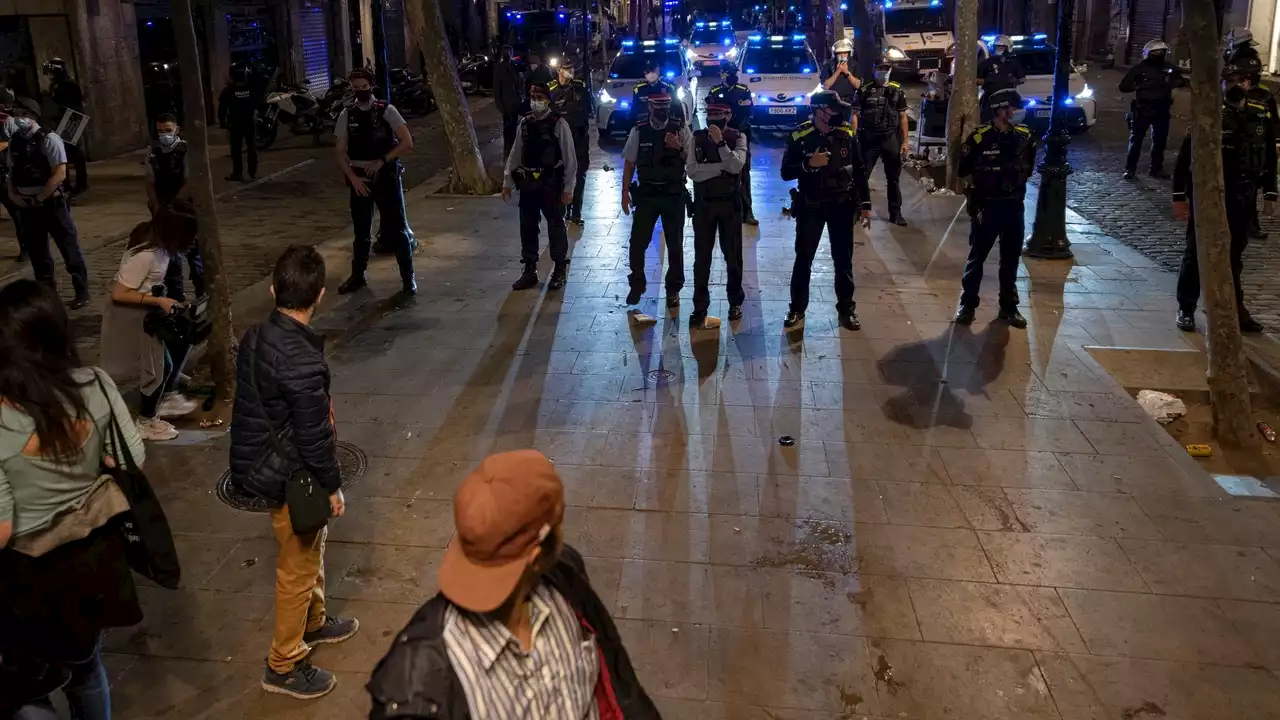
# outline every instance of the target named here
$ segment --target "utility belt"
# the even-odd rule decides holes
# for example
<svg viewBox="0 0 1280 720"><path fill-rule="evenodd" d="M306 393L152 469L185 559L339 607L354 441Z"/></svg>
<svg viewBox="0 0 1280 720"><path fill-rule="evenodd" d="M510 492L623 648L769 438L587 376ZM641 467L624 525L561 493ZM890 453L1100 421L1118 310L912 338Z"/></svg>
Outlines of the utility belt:
<svg viewBox="0 0 1280 720"><path fill-rule="evenodd" d="M694 207L693 196L683 184L672 183L668 184L642 184L637 181L631 181L630 192L634 205L639 206L650 200L683 198L688 216L692 218Z"/></svg>
<svg viewBox="0 0 1280 720"><path fill-rule="evenodd" d="M791 206L785 213L796 219L801 219L818 211L820 207L833 205L839 207L853 203L853 198L847 193L838 192L829 194L825 193L819 196L811 196L803 194L798 188L790 188Z"/></svg>
<svg viewBox="0 0 1280 720"><path fill-rule="evenodd" d="M522 192L548 187L563 186L564 178L564 170L562 165L551 169L530 168L518 167L512 171L512 178L517 189Z"/></svg>
<svg viewBox="0 0 1280 720"><path fill-rule="evenodd" d="M366 167L360 167L352 166L352 170L361 178L371 180L383 175L393 173L398 173L400 170L400 164L398 159L394 159L389 162L384 163L383 167L376 173L371 175ZM371 162L374 160L364 161L365 162Z"/></svg>
<svg viewBox="0 0 1280 720"><path fill-rule="evenodd" d="M143 321L143 328L146 334L156 337L167 344L171 344L195 346L203 342L211 333L212 326L207 297L200 297L192 304L176 308L174 312L167 312L157 309L149 311ZM164 285L159 285L152 289L152 295L164 296Z"/></svg>

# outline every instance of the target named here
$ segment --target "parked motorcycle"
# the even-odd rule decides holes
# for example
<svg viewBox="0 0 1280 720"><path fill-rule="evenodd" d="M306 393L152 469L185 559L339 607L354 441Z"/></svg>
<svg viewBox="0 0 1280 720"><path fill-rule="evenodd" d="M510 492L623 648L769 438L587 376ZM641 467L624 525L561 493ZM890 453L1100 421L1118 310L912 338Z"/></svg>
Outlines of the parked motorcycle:
<svg viewBox="0 0 1280 720"><path fill-rule="evenodd" d="M395 106L403 115L413 114L424 115L435 109L436 105L433 93L423 74L415 73L406 67L389 69L389 73L391 86L389 95L391 104Z"/></svg>
<svg viewBox="0 0 1280 720"><path fill-rule="evenodd" d="M333 128L346 100L350 94L349 85L345 79L338 79L322 97L317 99L307 88L281 83L276 91L267 94L263 108L258 112L255 140L259 150L265 150L276 141L281 124L286 125L294 135L312 135L314 147L323 145L322 136Z"/></svg>
<svg viewBox="0 0 1280 720"><path fill-rule="evenodd" d="M458 67L458 72L463 91L468 94L474 94L486 91L491 91L493 86L493 62L489 56L482 54L467 54L462 57Z"/></svg>

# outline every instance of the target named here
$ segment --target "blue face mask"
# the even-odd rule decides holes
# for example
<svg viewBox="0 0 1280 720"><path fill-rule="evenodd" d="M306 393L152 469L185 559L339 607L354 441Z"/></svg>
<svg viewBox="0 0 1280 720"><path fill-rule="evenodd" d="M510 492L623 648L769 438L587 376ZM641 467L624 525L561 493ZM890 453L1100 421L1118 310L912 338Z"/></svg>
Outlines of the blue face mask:
<svg viewBox="0 0 1280 720"><path fill-rule="evenodd" d="M162 148L171 148L176 144L178 137L175 132L167 132L158 134L158 142Z"/></svg>
<svg viewBox="0 0 1280 720"><path fill-rule="evenodd" d="M34 121L32 118L24 117L20 117L18 118L14 118L15 125L20 132L29 132L34 126Z"/></svg>

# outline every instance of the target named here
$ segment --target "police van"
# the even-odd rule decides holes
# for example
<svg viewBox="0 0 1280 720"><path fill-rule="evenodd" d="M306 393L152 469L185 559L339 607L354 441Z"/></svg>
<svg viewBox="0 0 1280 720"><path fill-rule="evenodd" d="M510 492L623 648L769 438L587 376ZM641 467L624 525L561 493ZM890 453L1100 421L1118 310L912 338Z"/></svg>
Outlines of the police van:
<svg viewBox="0 0 1280 720"><path fill-rule="evenodd" d="M721 21L697 21L690 37L686 54L690 63L703 74L718 74L720 65L723 60L736 61L740 52L739 43L730 20Z"/></svg>
<svg viewBox="0 0 1280 720"><path fill-rule="evenodd" d="M1047 33L1036 33L1031 35L1015 35L1010 37L1013 43L1010 52L1019 61L1025 72L1025 81L1017 89L1024 102L1024 113L1015 113L1014 121L1025 124L1037 132L1048 131L1053 105L1053 84L1056 65L1056 47L1049 42ZM1062 105L1067 129L1072 132L1085 132L1095 124L1097 118L1094 92L1081 73L1081 68L1073 65L1068 82L1068 94ZM996 35L984 35L982 39L990 48Z"/></svg>
<svg viewBox="0 0 1280 720"><path fill-rule="evenodd" d="M751 123L753 129L786 131L791 129L810 117L809 97L822 89L819 65L803 34L772 35L752 34L748 39L739 61L739 82L747 87L752 94L753 104Z"/></svg>
<svg viewBox="0 0 1280 720"><path fill-rule="evenodd" d="M885 49L881 59L892 66L895 77L916 77L928 71L941 69L945 61L946 50L955 42L953 31L953 11L946 0L883 0L885 38Z"/></svg>
<svg viewBox="0 0 1280 720"><path fill-rule="evenodd" d="M622 134L629 131L638 118L631 104L634 87L644 81L645 66L651 61L657 61L661 78L677 88L672 98L673 112L679 104L686 120L693 119L697 78L678 39L667 38L662 40L625 39L621 41L621 48L611 64L598 96L597 127L602 132Z"/></svg>

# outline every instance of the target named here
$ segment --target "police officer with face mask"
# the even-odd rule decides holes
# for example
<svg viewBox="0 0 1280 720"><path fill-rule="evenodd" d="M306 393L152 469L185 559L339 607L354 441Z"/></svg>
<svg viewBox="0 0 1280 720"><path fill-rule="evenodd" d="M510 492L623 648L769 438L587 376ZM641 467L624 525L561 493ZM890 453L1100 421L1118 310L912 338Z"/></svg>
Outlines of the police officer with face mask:
<svg viewBox="0 0 1280 720"><path fill-rule="evenodd" d="M678 93L676 87L661 77L661 68L659 62L651 58L646 61L644 68L644 81L634 86L631 107L634 118L642 119L648 116L647 103L649 97L653 95L664 95L671 99L677 98ZM683 119L683 105L678 102L672 102L667 110L675 117Z"/></svg>
<svg viewBox="0 0 1280 720"><path fill-rule="evenodd" d="M225 178L229 181L244 182L242 159L242 147L247 154L249 180L256 179L258 160L255 136L256 114L261 102L261 97L254 87L249 69L240 63L232 66L230 83L221 94L218 107L220 127L228 131L232 165L231 174Z"/></svg>
<svg viewBox="0 0 1280 720"><path fill-rule="evenodd" d="M1118 86L1121 93L1134 93L1135 97L1131 104L1129 116L1130 132L1124 179L1134 179L1143 142L1149 128L1152 140L1149 173L1151 177L1164 177L1163 164L1173 99L1172 90L1187 85L1179 68L1167 62L1168 45L1160 40L1151 40L1143 47L1143 61L1129 70Z"/></svg>
<svg viewBox="0 0 1280 720"><path fill-rule="evenodd" d="M1230 43L1226 63L1253 69L1249 82L1250 86L1247 91L1247 100L1265 106L1273 119L1280 117L1280 110L1277 106L1274 89L1263 82L1261 72L1262 64L1250 31L1244 28L1235 28L1229 37ZM1251 219L1248 234L1251 239L1266 239L1267 234L1262 230L1255 202L1255 210Z"/></svg>
<svg viewBox="0 0 1280 720"><path fill-rule="evenodd" d="M1012 123L1013 113L1023 105L1017 90L1007 88L993 93L988 100L994 119L971 133L964 143L958 171L960 176L972 178L966 206L971 219L969 243L970 249L963 271L960 308L954 320L959 325L969 325L974 321L985 260L994 246L999 243L999 311L997 318L1016 328L1025 328L1028 321L1019 313L1016 280L1024 233L1024 201L1027 183L1034 169L1036 152L1035 140L1028 127Z"/></svg>
<svg viewBox="0 0 1280 720"><path fill-rule="evenodd" d="M862 86L855 114L859 119L857 124L864 165L868 174L872 172L878 160L883 160L887 188L889 221L902 227L907 224L901 212L902 200L900 186L900 179L903 163L909 154L907 103L905 93L898 83L888 80L892 68L885 63L876 68L872 81Z"/></svg>
<svg viewBox="0 0 1280 720"><path fill-rule="evenodd" d="M861 86L861 82L856 76L850 65L854 49L851 41L847 39L841 39L832 45L832 57L825 63L823 73L823 86L827 89L837 93L844 102L854 106L856 112L857 91ZM857 131L857 121L853 120L853 128Z"/></svg>
<svg viewBox="0 0 1280 720"><path fill-rule="evenodd" d="M811 269L824 229L828 232L835 277L836 307L840 326L849 330L861 329L853 298L855 288L852 259L855 218L861 216L864 227L869 227L870 209L867 173L863 165L863 155L854 131L847 123L851 108L833 91L821 91L811 97L813 120L800 125L788 140L782 161L781 176L784 181L798 180L798 189L792 189L791 215L796 219L796 255L790 285L791 303L783 324L787 329L803 325L809 300Z"/></svg>
<svg viewBox="0 0 1280 720"><path fill-rule="evenodd" d="M981 119L984 123L992 121L992 111L988 100L997 92L1004 89L1013 89L1025 81L1025 71L1020 62L1011 53L1013 45L1011 38L1006 35L1000 35L992 42L992 54L979 62L977 70L977 84L982 88Z"/></svg>
<svg viewBox="0 0 1280 720"><path fill-rule="evenodd" d="M355 102L340 114L335 126L337 162L350 188L350 207L355 235L351 276L338 287L339 294L350 293L367 286L366 272L370 250L373 213L376 206L379 217L379 240L391 247L398 262L403 295L414 295L417 291L413 265L411 237L406 218L399 158L413 150L413 138L402 116L393 105L375 99L373 92L373 74L366 70L358 68L350 72L349 79Z"/></svg>
<svg viewBox="0 0 1280 720"><path fill-rule="evenodd" d="M714 103L730 107L732 113L727 125L743 136L747 147L745 163L740 173L740 183L743 208L743 222L748 225L755 226L759 224L754 215L751 191L750 173L751 161L751 116L753 109L753 98L748 88L739 82L738 67L732 60L723 60L721 64L721 83L712 87L707 96L708 105Z"/></svg>
<svg viewBox="0 0 1280 720"><path fill-rule="evenodd" d="M1271 216L1277 196L1277 168L1275 119L1264 105L1248 100L1248 92L1258 65L1255 61L1227 65L1223 67L1222 143L1225 201L1230 243L1231 265L1240 327L1243 332L1253 333L1262 331L1263 326L1252 318L1245 305L1241 279L1244 252L1249 243L1248 225L1256 210L1256 196L1260 185L1264 196L1264 213ZM1191 192L1193 187L1191 138L1189 133L1183 140L1176 163L1173 181L1173 213L1175 218L1187 221L1186 244L1177 282L1178 315L1176 323L1179 330L1195 331L1195 312L1200 294L1200 280Z"/></svg>
<svg viewBox="0 0 1280 720"><path fill-rule="evenodd" d="M522 274L513 284L513 290L525 290L538 285L539 231L540 217L546 217L550 253L554 266L547 288L554 290L563 287L567 279L568 243L565 221L565 207L573 196L577 180L575 139L569 124L559 113L552 111L549 89L545 85L535 84L530 87L531 112L521 119L511 153L507 156L502 193L504 200L510 200L513 187L520 192L519 204Z"/></svg>
<svg viewBox="0 0 1280 720"><path fill-rule="evenodd" d="M634 212L629 251L629 284L628 305L637 305L646 289L645 256L657 222L661 221L668 254L668 267L665 279L668 309L678 308L680 291L685 281L683 258L683 231L687 200L686 179L686 164L692 151L693 138L688 126L670 111L672 101L668 94L652 93L647 96L648 117L638 122L631 130L623 150L624 166L621 203L624 214L631 214L634 199Z"/></svg>
<svg viewBox="0 0 1280 720"><path fill-rule="evenodd" d="M717 231L726 265L726 288L730 305L728 315L730 321L740 320L745 297L742 287L743 261L742 236L742 207L739 187L741 171L745 164L747 151L746 138L728 125L732 107L709 99L706 112L708 126L693 134L693 152L685 165L687 173L694 183L694 202L693 221L695 250L693 311L689 319L691 327L716 328L720 320L707 314L710 302L709 281Z"/></svg>
<svg viewBox="0 0 1280 720"><path fill-rule="evenodd" d="M566 209L567 219L576 225L582 226L582 210L585 175L589 165L589 132L590 120L595 111L594 98L583 81L576 78L572 61L567 58L558 70L558 79L549 83L545 88L549 91L552 109L567 122L573 136L576 162L576 179L573 185L573 199Z"/></svg>
<svg viewBox="0 0 1280 720"><path fill-rule="evenodd" d="M180 130L175 116L166 113L158 116L156 122L156 138L145 161L147 181L148 206L154 216L162 208L169 205L176 199L187 194L186 185L189 174L189 166L186 143L180 136ZM183 284L183 257L177 253L170 257L164 283L166 296L179 302L186 300ZM186 257L195 294L198 298L205 295L205 288L202 260L197 243L192 243Z"/></svg>

